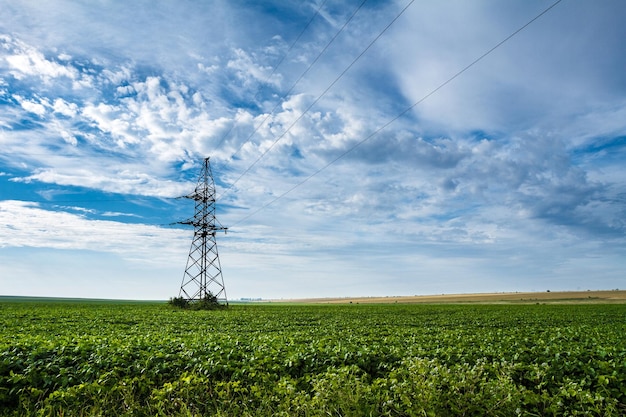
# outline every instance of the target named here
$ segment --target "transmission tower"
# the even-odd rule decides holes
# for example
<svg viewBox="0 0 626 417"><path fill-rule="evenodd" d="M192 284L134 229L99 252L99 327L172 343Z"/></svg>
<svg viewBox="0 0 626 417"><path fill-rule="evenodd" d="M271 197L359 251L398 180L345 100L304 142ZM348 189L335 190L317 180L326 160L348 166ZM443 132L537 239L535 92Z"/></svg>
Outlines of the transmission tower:
<svg viewBox="0 0 626 417"><path fill-rule="evenodd" d="M227 228L220 224L215 215L215 185L210 165L209 158L204 158L203 167L194 192L184 197L195 201L195 213L193 217L180 223L194 226L194 235L180 289L179 296L191 301L203 299L209 295L213 295L218 300L228 304L218 253L216 241L216 232L221 231L227 232Z"/></svg>

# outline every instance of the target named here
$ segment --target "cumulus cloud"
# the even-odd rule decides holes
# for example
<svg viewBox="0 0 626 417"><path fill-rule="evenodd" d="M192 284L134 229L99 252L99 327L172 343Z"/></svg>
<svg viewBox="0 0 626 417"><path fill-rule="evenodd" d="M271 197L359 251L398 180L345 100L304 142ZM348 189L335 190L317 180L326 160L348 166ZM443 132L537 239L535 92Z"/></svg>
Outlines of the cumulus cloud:
<svg viewBox="0 0 626 417"><path fill-rule="evenodd" d="M258 65L258 59L250 55L243 50L238 48L234 52L234 57L227 62L227 67L233 70L235 74L241 81L244 86L248 87L254 83L262 83L268 81L271 71L271 67Z"/></svg>
<svg viewBox="0 0 626 417"><path fill-rule="evenodd" d="M55 112L64 116L71 118L76 116L78 112L78 105L75 103L70 103L61 98L58 98L54 101L53 108Z"/></svg>
<svg viewBox="0 0 626 417"><path fill-rule="evenodd" d="M0 35L0 47L8 53L3 57L9 70L9 74L19 80L29 76L34 76L40 78L44 84L49 84L52 79L63 77L73 80L79 78L77 71L73 68L61 64L45 57L43 53L28 45L7 35Z"/></svg>
<svg viewBox="0 0 626 417"><path fill-rule="evenodd" d="M44 116L46 113L46 107L41 100L31 100L25 99L18 95L14 95L13 97L21 106L24 110L33 113L39 116Z"/></svg>

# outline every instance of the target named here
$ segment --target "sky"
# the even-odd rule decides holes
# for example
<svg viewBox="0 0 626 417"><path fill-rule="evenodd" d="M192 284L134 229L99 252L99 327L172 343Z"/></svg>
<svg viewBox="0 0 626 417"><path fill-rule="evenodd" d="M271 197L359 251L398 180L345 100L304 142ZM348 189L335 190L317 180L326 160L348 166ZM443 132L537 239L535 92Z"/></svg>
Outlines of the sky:
<svg viewBox="0 0 626 417"><path fill-rule="evenodd" d="M609 289L626 288L626 95L626 5L623 1L535 0L516 1L304 0L228 1L0 0L0 295L136 299L166 299L178 295L194 230L174 223L193 216L193 202L182 198L194 189L204 158L209 157L216 186L218 221L230 230L216 236L227 298L296 298Z"/></svg>

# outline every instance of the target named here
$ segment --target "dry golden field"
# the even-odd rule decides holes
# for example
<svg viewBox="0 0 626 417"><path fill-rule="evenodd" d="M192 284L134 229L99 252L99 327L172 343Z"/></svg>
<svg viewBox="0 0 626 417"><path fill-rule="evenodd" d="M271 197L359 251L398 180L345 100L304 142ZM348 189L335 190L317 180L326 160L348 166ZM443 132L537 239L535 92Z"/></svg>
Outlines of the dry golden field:
<svg viewBox="0 0 626 417"><path fill-rule="evenodd" d="M318 303L336 304L347 303L626 303L626 290L593 290L595 291L539 292L484 293L468 294L452 294L430 295L371 297L320 298L298 299L291 299L271 300L275 302Z"/></svg>

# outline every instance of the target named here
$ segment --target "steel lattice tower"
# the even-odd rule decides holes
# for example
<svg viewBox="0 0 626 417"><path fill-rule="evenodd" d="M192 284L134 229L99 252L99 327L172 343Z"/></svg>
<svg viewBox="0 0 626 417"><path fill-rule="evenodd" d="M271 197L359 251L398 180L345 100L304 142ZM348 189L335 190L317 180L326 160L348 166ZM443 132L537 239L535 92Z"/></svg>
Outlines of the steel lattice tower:
<svg viewBox="0 0 626 417"><path fill-rule="evenodd" d="M193 218L178 223L192 225L194 229L194 235L181 285L179 296L191 301L204 299L207 295L211 294L219 300L228 304L215 237L217 231L228 231L217 220L215 214L215 185L210 165L209 158L204 158L203 167L194 192L184 197L195 201L195 213Z"/></svg>

